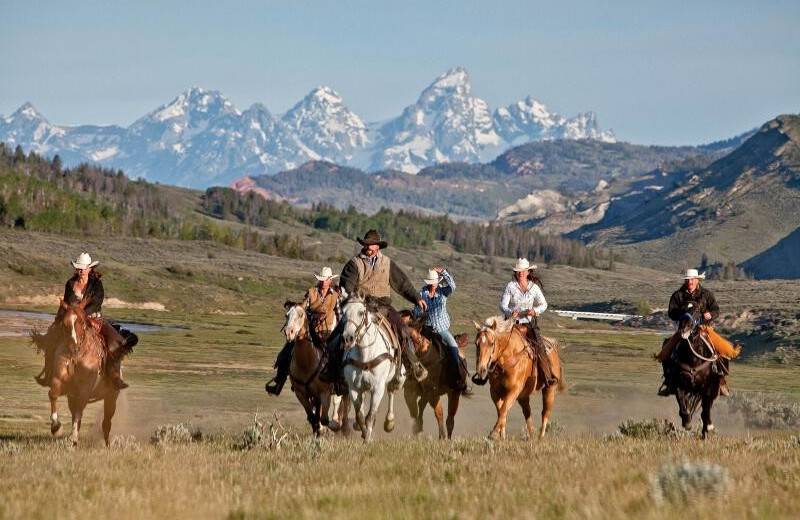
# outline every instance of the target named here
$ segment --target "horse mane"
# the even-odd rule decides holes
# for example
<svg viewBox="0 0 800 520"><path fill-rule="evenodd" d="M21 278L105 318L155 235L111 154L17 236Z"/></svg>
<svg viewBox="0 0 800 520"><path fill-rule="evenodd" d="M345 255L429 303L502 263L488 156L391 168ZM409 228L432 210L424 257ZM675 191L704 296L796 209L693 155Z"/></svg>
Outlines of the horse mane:
<svg viewBox="0 0 800 520"><path fill-rule="evenodd" d="M504 316L498 315L485 318L484 325L490 328L496 328L496 332L506 332L512 329L514 324L513 320L507 319Z"/></svg>

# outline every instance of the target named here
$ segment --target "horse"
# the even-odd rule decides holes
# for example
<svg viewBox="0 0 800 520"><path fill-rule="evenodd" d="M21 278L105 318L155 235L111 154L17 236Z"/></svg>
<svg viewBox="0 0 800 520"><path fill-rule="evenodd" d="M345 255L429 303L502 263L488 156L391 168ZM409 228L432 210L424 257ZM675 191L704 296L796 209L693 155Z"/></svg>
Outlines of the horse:
<svg viewBox="0 0 800 520"><path fill-rule="evenodd" d="M411 416L414 421L413 430L416 435L423 431L423 413L427 404L433 408L438 425L439 440L452 438L455 416L458 410L462 390L457 389L450 370L451 354L449 347L441 340L433 341L421 334L419 323L410 323L410 329L415 348L415 353L428 372L428 377L421 382L410 379L404 386L404 397ZM445 423L441 398L445 393L448 397L448 411L445 430ZM455 337L461 349L468 341L466 334L460 334Z"/></svg>
<svg viewBox="0 0 800 520"><path fill-rule="evenodd" d="M319 375L325 362L326 354L324 346L314 342L311 337L307 315L303 304L288 301L284 304L286 320L283 329L286 340L294 342L294 347L290 365L289 375L292 389L298 400L305 410L307 419L311 427L314 436L318 436L330 426L329 410L332 394L332 385L319 380ZM347 403L341 409L346 417L338 420L339 425L349 424L346 418Z"/></svg>
<svg viewBox="0 0 800 520"><path fill-rule="evenodd" d="M360 429L364 442L371 442L376 414L384 395L388 390L388 409L383 429L390 433L394 428L394 392L401 387L405 379L404 369L400 360L400 348L392 338L389 325L377 311L369 309L363 295L355 294L350 297L342 309L344 325L342 339L345 350L343 358L344 375L355 411L357 424ZM366 395L369 395L369 407L365 415Z"/></svg>
<svg viewBox="0 0 800 520"><path fill-rule="evenodd" d="M702 405L701 415L702 423L702 437L706 438L709 432L715 430L711 418L711 410L714 402L719 393L721 381L725 368L719 366L718 361L722 359L701 331L702 317L703 311L698 307L694 307L679 320L678 327L681 339L673 349L670 357L666 362L668 366L667 376L675 391L683 428L690 430L692 418L698 407Z"/></svg>
<svg viewBox="0 0 800 520"><path fill-rule="evenodd" d="M83 413L88 403L102 400L104 404L104 413L102 427L105 444L109 447L109 437L119 391L105 375L104 365L110 355L101 335L91 324L83 310L88 300L70 306L62 300L53 323L45 334L32 333L31 338L39 350L55 349L48 395L50 400L51 416L51 433L54 437L61 429L57 408L57 399L63 395L67 396L69 409L72 416L72 428L71 437L73 446L77 446ZM112 355L124 356L128 353L129 348Z"/></svg>
<svg viewBox="0 0 800 520"><path fill-rule="evenodd" d="M516 399L522 409L529 438L533 439L533 421L531 416L530 395L538 390L542 391L543 408L541 415L541 423L538 438L544 437L554 402L556 391L564 390L564 385L558 351L559 346L556 340L544 337L545 346L552 353L549 357L553 373L559 380L558 384L546 386L544 380L539 379L536 361L528 348L525 333L514 327L512 320L505 320L499 317L491 317L482 325L475 323L477 331L475 343L477 349L476 372L473 380L477 382L489 380L490 386L490 395L495 404L498 418L488 437L492 439L505 439L506 435L505 429L508 412Z"/></svg>

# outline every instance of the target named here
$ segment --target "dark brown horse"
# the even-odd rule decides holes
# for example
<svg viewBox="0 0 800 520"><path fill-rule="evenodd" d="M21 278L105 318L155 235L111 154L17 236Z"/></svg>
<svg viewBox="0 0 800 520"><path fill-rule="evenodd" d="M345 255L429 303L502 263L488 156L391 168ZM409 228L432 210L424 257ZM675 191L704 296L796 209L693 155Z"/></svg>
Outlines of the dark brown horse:
<svg viewBox="0 0 800 520"><path fill-rule="evenodd" d="M505 439L507 414L514 402L518 402L522 409L529 437L533 439L533 423L531 415L530 395L538 390L542 391L543 406L539 438L544 437L547 425L553 407L556 391L564 389L563 375L558 354L558 342L552 339L543 337L550 354L549 357L552 371L559 381L556 385L546 386L543 378L539 379L537 365L525 339L525 333L513 327L513 322L499 317L493 317L486 320L486 325L475 324L478 331L475 341L477 351L476 374L472 381L489 381L491 397L495 404L497 412L497 421L489 436L491 438Z"/></svg>
<svg viewBox="0 0 800 520"><path fill-rule="evenodd" d="M725 369L720 357L714 349L708 339L703 337L702 328L702 310L697 306L681 318L678 324L681 339L673 349L670 357L667 361L667 377L671 380L679 407L679 412L684 429L691 429L692 418L698 407L702 405L701 417L703 425L701 434L705 438L714 428L711 418L711 409L720 389L720 384Z"/></svg>
<svg viewBox="0 0 800 520"><path fill-rule="evenodd" d="M417 434L423 431L423 413L426 405L430 405L434 412L439 428L439 439L452 438L455 416L458 410L460 399L462 392L456 387L451 366L451 353L448 346L438 338L435 342L421 334L421 323L409 323L416 354L428 372L428 376L422 382L418 382L412 378L408 379L404 386L404 397L411 416L414 421L413 431ZM445 431L445 425L441 395L448 395L448 411ZM460 348L466 345L468 339L466 334L459 334L456 338Z"/></svg>
<svg viewBox="0 0 800 520"><path fill-rule="evenodd" d="M320 435L329 425L329 409L333 392L331 384L320 381L319 376L325 362L325 350L324 345L315 344L312 340L309 330L309 324L306 312L302 304L287 301L284 305L286 312L286 319L283 330L287 341L294 341L294 346L289 373L292 389L306 412L308 421L315 436ZM347 418L348 404L346 396L340 408L342 415L338 422L345 430L349 429L349 422Z"/></svg>
<svg viewBox="0 0 800 520"><path fill-rule="evenodd" d="M51 432L54 436L62 429L57 410L57 399L63 395L67 396L68 404L72 417L72 429L71 436L73 445L77 445L83 412L88 403L102 400L104 404L104 414L102 428L105 442L108 447L112 419L116 410L116 402L119 392L105 375L104 364L109 355L102 338L85 314L84 307L88 300L75 305L68 305L62 300L54 321L45 334L32 333L32 340L40 351L54 348L52 375L49 385L50 389L48 393L51 405ZM124 355L128 352L119 352L114 355Z"/></svg>

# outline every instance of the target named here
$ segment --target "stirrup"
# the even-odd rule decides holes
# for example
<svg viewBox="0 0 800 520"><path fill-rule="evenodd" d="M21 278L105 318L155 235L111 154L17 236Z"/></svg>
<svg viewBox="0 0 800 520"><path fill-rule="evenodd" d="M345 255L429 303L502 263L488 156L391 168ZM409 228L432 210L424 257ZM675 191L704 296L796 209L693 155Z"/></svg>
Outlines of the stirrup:
<svg viewBox="0 0 800 520"><path fill-rule="evenodd" d="M421 362L411 363L412 372L413 376L416 381L420 382L427 378L428 374L427 369L423 366Z"/></svg>
<svg viewBox="0 0 800 520"><path fill-rule="evenodd" d="M114 387L118 390L123 390L129 387L129 385L123 381L121 377L115 377L117 378L113 378L111 382Z"/></svg>
<svg viewBox="0 0 800 520"><path fill-rule="evenodd" d="M284 383L278 382L276 378L273 378L265 384L265 391L269 394L277 396L279 395L283 387Z"/></svg>
<svg viewBox="0 0 800 520"><path fill-rule="evenodd" d="M731 393L726 382L722 382L720 385L719 391L719 395L726 396L730 396Z"/></svg>

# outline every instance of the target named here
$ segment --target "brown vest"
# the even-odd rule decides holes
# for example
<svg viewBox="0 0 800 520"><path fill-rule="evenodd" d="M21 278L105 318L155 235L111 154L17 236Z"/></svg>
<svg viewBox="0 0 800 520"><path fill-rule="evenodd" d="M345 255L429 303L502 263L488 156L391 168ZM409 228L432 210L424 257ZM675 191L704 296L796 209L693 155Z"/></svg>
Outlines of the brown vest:
<svg viewBox="0 0 800 520"><path fill-rule="evenodd" d="M355 258L358 271L358 280L356 286L356 290L360 290L369 296L380 298L391 298L390 275L390 259L379 252L378 251L375 267L373 268L365 255L360 254Z"/></svg>
<svg viewBox="0 0 800 520"><path fill-rule="evenodd" d="M307 293L308 308L311 314L311 326L317 334L328 333L334 329L336 322L335 308L339 293L334 290L332 286L325 298L322 298L317 285L309 289Z"/></svg>

